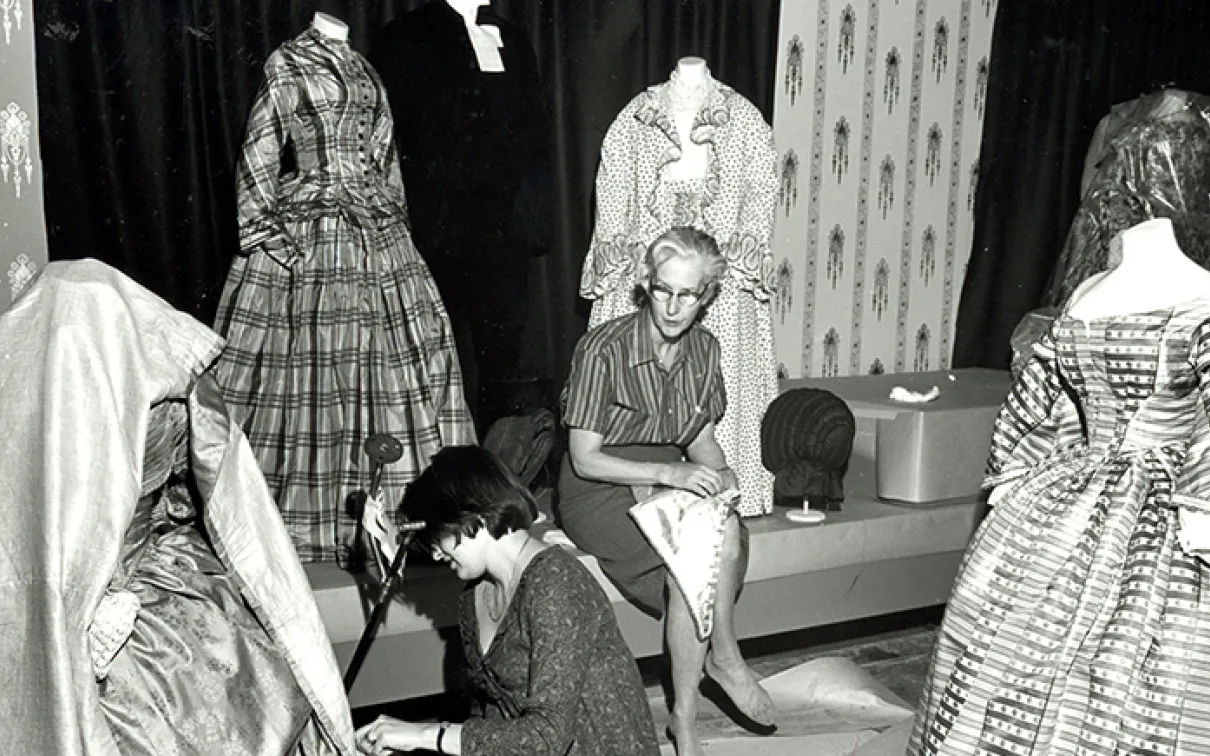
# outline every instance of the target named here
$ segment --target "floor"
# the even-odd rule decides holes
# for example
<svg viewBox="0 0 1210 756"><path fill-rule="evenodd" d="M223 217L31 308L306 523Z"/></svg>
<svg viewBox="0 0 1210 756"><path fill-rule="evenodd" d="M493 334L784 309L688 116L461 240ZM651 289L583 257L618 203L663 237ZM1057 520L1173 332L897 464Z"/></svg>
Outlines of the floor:
<svg viewBox="0 0 1210 756"><path fill-rule="evenodd" d="M745 655L755 672L762 677L768 677L818 658L838 657L850 660L889 690L913 711L918 702L941 615L939 610L928 610L816 630L794 633L744 644ZM664 682L667 677L666 663L659 659L647 659L640 663L658 731L663 732L668 719ZM704 741L743 734L744 730L712 700L707 688L699 713L699 733Z"/></svg>
<svg viewBox="0 0 1210 756"><path fill-rule="evenodd" d="M848 659L914 710L920 695L941 613L937 608L792 633L742 643L743 651L753 669L762 677L768 677L813 660L825 657ZM415 721L458 720L462 714L459 703L444 695L386 706L361 709L354 712L355 722L360 725L383 713ZM659 733L664 733L668 718L665 685L668 667L662 658L648 658L639 663ZM699 715L699 733L704 742L746 734L711 698L709 689L705 688Z"/></svg>

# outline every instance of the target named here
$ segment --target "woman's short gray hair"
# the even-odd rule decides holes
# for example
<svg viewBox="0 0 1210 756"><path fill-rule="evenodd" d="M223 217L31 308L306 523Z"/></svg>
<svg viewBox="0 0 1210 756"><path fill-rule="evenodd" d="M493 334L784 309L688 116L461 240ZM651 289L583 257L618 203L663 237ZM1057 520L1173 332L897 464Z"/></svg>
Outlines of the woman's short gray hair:
<svg viewBox="0 0 1210 756"><path fill-rule="evenodd" d="M727 260L722 254L716 241L711 235L692 227L674 227L663 233L650 244L646 252L642 274L642 282L645 286L650 283L659 267L671 259L699 260L702 266L704 287L713 287L725 273L727 266Z"/></svg>

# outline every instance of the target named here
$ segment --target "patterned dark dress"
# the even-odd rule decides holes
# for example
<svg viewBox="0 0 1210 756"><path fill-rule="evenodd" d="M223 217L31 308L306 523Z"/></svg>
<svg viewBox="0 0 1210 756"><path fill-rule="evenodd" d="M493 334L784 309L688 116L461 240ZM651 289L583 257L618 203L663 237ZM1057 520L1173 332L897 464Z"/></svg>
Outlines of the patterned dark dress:
<svg viewBox="0 0 1210 756"><path fill-rule="evenodd" d="M475 715L464 724L461 752L467 756L656 756L659 752L652 715L634 659L624 641L605 593L578 559L556 546L536 554L522 572L515 592L486 654L481 652L472 587L465 589L460 602L460 632L477 702Z"/></svg>
<svg viewBox="0 0 1210 756"><path fill-rule="evenodd" d="M235 258L218 308L215 329L228 340L215 372L226 401L250 440L302 560L327 561L346 555L355 522L346 512L347 497L368 487L370 468L360 448L367 434L388 432L403 440L404 458L388 467L382 481L387 501L395 501L441 447L476 442L450 324L435 283L412 243L407 224L404 190L392 141L392 121L382 84L368 63L347 44L310 29L277 49L265 64L265 81L252 109L238 172L238 206L241 253ZM284 154L292 147L298 169L280 179Z"/></svg>
<svg viewBox="0 0 1210 756"><path fill-rule="evenodd" d="M1210 508L1210 296L1156 311L1079 321L1063 312L1042 340L1014 386L996 422L986 485L1007 488L971 541L949 603L914 728L909 754L1210 754L1210 597L1207 566L1188 551L1207 548L1206 515Z"/></svg>

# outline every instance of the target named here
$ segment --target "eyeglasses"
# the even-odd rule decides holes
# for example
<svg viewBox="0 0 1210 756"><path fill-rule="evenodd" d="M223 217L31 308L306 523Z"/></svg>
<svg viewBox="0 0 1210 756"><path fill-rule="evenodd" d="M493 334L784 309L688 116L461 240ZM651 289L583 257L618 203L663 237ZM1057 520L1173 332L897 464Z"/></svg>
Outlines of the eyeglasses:
<svg viewBox="0 0 1210 756"><path fill-rule="evenodd" d="M697 305L706 295L708 288L675 292L660 283L653 283L648 285L647 292L654 301L660 303L667 303L675 296L680 306L689 307Z"/></svg>

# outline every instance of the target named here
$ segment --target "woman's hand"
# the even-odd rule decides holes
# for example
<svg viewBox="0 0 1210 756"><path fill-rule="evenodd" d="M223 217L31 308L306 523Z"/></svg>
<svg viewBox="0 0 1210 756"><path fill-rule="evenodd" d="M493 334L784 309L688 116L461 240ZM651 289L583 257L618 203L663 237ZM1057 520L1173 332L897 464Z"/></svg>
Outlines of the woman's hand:
<svg viewBox="0 0 1210 756"><path fill-rule="evenodd" d="M722 479L722 486L721 490L739 490L740 487L737 475L730 467L719 470L720 475Z"/></svg>
<svg viewBox="0 0 1210 756"><path fill-rule="evenodd" d="M405 722L390 717L382 716L372 723L363 727L357 731L356 740L359 752L368 756L385 756L397 751L408 752L421 749L431 749L435 742L434 725Z"/></svg>
<svg viewBox="0 0 1210 756"><path fill-rule="evenodd" d="M705 496L714 495L724 490L724 477L721 472L705 465L691 462L677 462L665 464L661 470L661 484L674 488L686 490Z"/></svg>

